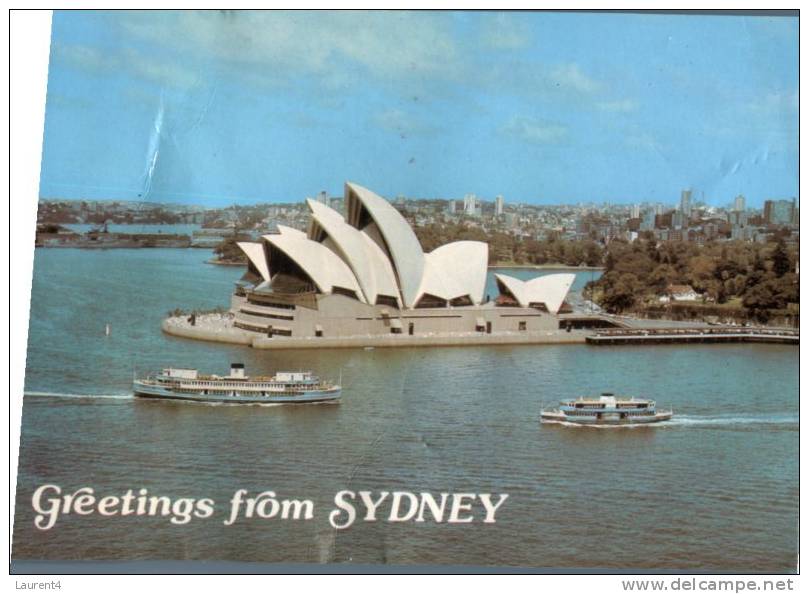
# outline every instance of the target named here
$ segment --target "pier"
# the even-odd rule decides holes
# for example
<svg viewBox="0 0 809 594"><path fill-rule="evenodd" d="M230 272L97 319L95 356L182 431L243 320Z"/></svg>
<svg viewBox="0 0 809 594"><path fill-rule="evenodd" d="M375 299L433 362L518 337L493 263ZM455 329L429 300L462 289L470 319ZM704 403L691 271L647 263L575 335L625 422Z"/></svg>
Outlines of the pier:
<svg viewBox="0 0 809 594"><path fill-rule="evenodd" d="M698 343L714 343L747 342L789 344L799 345L799 330L786 329L719 327L704 327L702 328L655 328L611 329L601 330L586 337L586 343L593 345L659 344Z"/></svg>

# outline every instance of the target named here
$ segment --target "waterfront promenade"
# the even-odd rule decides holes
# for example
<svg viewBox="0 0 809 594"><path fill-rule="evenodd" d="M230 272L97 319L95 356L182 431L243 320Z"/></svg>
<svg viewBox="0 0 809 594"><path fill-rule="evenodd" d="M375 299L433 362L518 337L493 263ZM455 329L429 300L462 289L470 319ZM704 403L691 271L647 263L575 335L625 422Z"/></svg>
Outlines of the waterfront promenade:
<svg viewBox="0 0 809 594"><path fill-rule="evenodd" d="M186 316L176 316L163 319L162 330L167 334L184 338L243 345L259 349L359 348L368 347L382 348L403 347L562 344L609 345L752 342L799 345L800 333L793 329L717 326L696 322L675 322L667 320L648 320L604 316L604 319L625 327L602 329L565 329L522 332L461 332L420 334L413 336L402 334L373 335L363 334L336 337L322 336L266 336L235 327L230 313L197 314L193 325Z"/></svg>
<svg viewBox="0 0 809 594"><path fill-rule="evenodd" d="M234 327L228 314L203 314L196 317L194 326L188 321L187 316L165 318L162 324L163 331L170 335L206 341L246 345L258 349L279 349L397 347L462 346L549 344L584 344L591 331L581 330L557 330L502 332L489 334L477 332L437 333L415 335L399 334L308 337L266 336Z"/></svg>
<svg viewBox="0 0 809 594"><path fill-rule="evenodd" d="M186 316L169 317L162 322L162 330L169 335L205 341L244 345L259 349L360 348L369 347L380 348L403 347L570 344L612 345L637 344L755 342L766 343L799 344L799 331L788 329L749 328L707 325L703 323L617 318L610 316L594 316L624 327L604 329L561 329L555 330L495 332L490 334L477 332L436 333L413 335L402 334L370 335L366 334L335 337L322 336L318 337L267 336L235 327L229 313L197 314L193 325ZM562 325L569 318L559 318Z"/></svg>
<svg viewBox="0 0 809 594"><path fill-rule="evenodd" d="M692 328L672 327L664 328L625 328L600 330L586 337L586 343L596 345L704 343L751 342L799 345L799 331L790 329L743 327L696 327Z"/></svg>

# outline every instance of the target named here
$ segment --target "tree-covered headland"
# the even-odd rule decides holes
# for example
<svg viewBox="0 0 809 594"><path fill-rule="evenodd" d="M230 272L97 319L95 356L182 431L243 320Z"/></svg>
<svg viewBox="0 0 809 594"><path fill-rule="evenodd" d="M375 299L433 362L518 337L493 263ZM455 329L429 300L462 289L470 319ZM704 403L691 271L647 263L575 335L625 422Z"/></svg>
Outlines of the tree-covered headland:
<svg viewBox="0 0 809 594"><path fill-rule="evenodd" d="M703 245L686 242L656 242L651 236L645 235L631 243L619 240L612 240L604 251L604 272L600 279L588 285L585 292L606 310L613 313L632 312L645 314L686 318L712 315L722 318L749 319L763 323L775 316L797 318L799 299L798 256L797 245L788 245L781 239L766 243L744 242L709 242ZM672 287L689 286L699 295L696 301L670 301Z"/></svg>

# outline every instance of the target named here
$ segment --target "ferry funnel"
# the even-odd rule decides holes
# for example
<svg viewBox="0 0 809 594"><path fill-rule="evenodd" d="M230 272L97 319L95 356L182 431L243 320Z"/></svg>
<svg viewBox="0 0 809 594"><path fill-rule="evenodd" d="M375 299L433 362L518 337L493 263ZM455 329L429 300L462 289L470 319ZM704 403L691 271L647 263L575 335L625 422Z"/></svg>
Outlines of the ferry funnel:
<svg viewBox="0 0 809 594"><path fill-rule="evenodd" d="M244 364L240 363L232 363L230 367L230 378L234 378L243 379L245 376L244 368Z"/></svg>

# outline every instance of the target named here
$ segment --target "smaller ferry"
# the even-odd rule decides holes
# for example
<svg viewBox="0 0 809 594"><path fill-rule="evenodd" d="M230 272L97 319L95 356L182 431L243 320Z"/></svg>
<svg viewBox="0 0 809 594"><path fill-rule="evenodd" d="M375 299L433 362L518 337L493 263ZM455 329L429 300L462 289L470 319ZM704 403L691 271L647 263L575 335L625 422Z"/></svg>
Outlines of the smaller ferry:
<svg viewBox="0 0 809 594"><path fill-rule="evenodd" d="M646 424L670 420L673 415L673 410L657 411L655 401L647 399L631 398L620 398L611 393L603 393L600 397L594 398L580 397L576 399L568 399L560 401L558 409L541 411L541 422L566 422L585 425L623 425Z"/></svg>
<svg viewBox="0 0 809 594"><path fill-rule="evenodd" d="M161 372L133 382L133 390L136 397L183 400L201 402L234 403L311 403L338 400L341 395L341 385L321 380L310 371L292 372L276 372L274 376L260 376L250 377L245 375L244 364L233 363L228 376L208 375L199 374L196 369L178 368L166 368Z"/></svg>

